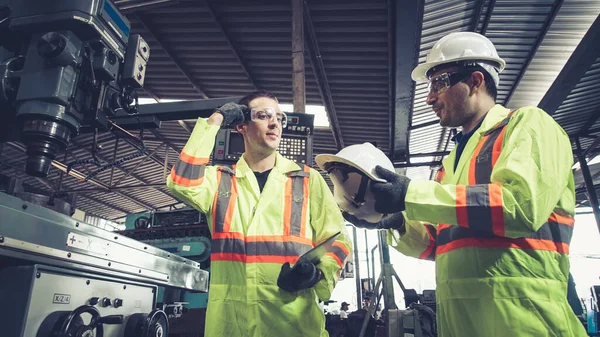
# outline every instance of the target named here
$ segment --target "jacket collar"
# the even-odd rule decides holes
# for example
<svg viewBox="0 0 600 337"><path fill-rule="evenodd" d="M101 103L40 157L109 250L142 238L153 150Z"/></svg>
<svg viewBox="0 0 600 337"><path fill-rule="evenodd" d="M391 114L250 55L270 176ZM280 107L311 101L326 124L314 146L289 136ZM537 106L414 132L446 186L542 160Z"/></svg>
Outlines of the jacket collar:
<svg viewBox="0 0 600 337"><path fill-rule="evenodd" d="M273 170L279 173L285 174L292 171L297 171L302 169L299 165L292 161L284 157L278 152L276 152L276 158L275 165L273 168ZM244 158L243 154L242 156L238 161L236 165L236 177L239 178L243 177L250 173L253 173Z"/></svg>
<svg viewBox="0 0 600 337"><path fill-rule="evenodd" d="M454 166L457 148L455 147L447 157L443 159L443 166L446 172L446 180L450 183L456 183L455 175L459 176L467 163L469 162L468 158L470 158L476 146L484 135L498 125L502 120L508 116L510 110L497 103L487 112L481 125L469 140L462 154L455 173Z"/></svg>

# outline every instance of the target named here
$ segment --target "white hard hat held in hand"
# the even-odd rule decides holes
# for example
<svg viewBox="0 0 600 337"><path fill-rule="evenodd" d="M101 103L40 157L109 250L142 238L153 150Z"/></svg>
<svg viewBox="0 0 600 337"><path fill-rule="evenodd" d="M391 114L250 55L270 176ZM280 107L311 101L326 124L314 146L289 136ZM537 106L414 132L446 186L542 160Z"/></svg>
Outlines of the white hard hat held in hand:
<svg viewBox="0 0 600 337"><path fill-rule="evenodd" d="M327 172L333 183L334 187L334 198L342 210L358 218L374 223L378 222L382 219L383 214L376 212L374 207L375 203L375 199L368 185L373 181L380 182L386 182L375 171L375 167L379 165L391 171L395 171L393 164L385 154L370 143L364 143L349 146L343 149L334 155L328 154L321 154L316 156L315 160L318 166L323 170Z"/></svg>

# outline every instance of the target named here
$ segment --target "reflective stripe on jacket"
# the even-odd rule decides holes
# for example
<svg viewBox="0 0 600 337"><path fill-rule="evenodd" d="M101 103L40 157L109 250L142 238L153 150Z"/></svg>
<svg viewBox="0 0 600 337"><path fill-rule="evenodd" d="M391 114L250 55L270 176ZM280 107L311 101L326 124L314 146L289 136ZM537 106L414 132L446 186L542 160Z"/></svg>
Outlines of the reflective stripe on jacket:
<svg viewBox="0 0 600 337"><path fill-rule="evenodd" d="M390 243L406 255L436 260L436 270L439 331L442 336L586 336L583 328L567 303L566 292L569 268L568 249L573 229L574 201L574 186L571 168L573 160L569 138L556 122L542 110L531 107L522 108L511 114L504 107L496 105L487 114L482 125L470 139L454 172L455 151L445 159L438 181L411 181L406 198L406 233L401 237L394 231Z"/></svg>
<svg viewBox="0 0 600 337"><path fill-rule="evenodd" d="M172 171L167 183L171 191L180 199L207 214L213 241L211 249L211 276L205 334L209 336L326 336L324 329L324 316L318 305L318 299L325 300L329 299L345 260L352 247L345 232L344 221L327 185L319 173L308 167L302 167L278 154L273 168L261 194L254 174L242 157L232 169L207 165L219 126L209 126L204 119L199 119L190 138ZM326 255L318 266L324 273L324 279L313 288L294 293L288 293L278 288L276 282L283 262L297 262L298 256L338 231L343 233L334 244L334 252Z"/></svg>

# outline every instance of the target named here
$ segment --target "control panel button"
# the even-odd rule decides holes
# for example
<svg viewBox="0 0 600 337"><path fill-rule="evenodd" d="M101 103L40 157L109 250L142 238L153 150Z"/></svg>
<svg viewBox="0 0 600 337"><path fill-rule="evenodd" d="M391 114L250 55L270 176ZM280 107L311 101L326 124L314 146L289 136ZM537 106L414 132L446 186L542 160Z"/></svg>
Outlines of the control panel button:
<svg viewBox="0 0 600 337"><path fill-rule="evenodd" d="M105 298L102 299L101 304L102 307L107 307L111 305L111 301L110 299L105 297Z"/></svg>
<svg viewBox="0 0 600 337"><path fill-rule="evenodd" d="M99 297L91 297L89 301L89 305L95 306L99 301Z"/></svg>
<svg viewBox="0 0 600 337"><path fill-rule="evenodd" d="M123 301L122 299L116 298L113 302L114 307L117 308L121 307L123 305Z"/></svg>

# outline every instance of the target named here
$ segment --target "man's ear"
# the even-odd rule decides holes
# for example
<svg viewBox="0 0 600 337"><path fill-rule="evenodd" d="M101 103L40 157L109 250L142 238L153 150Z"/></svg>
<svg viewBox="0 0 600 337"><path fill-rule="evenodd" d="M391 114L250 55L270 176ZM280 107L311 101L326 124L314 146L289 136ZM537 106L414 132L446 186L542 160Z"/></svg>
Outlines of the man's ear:
<svg viewBox="0 0 600 337"><path fill-rule="evenodd" d="M247 124L245 123L241 124L240 124L236 126L235 127L236 131L241 134L244 135L246 134L247 130Z"/></svg>
<svg viewBox="0 0 600 337"><path fill-rule="evenodd" d="M471 74L471 75L469 79L469 83L471 88L471 94L475 93L477 91L481 90L485 85L484 75L481 71L476 71Z"/></svg>

